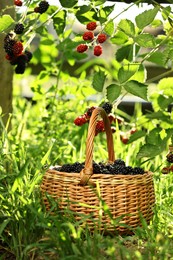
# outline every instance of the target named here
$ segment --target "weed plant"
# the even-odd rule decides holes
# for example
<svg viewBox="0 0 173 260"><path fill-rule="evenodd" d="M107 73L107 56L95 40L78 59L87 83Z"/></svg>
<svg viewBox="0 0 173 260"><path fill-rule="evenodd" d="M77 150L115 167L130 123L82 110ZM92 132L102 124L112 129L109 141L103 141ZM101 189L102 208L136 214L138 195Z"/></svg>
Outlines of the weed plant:
<svg viewBox="0 0 173 260"><path fill-rule="evenodd" d="M50 165L61 164L68 162L81 161L85 161L85 143L87 132L87 125L80 128L72 124L75 116L82 112L84 107L92 104L92 100L89 104L88 101L81 103L76 99L72 99L64 101L57 99L52 105L49 99L38 100L34 105L18 96L14 97L14 111L11 117L12 121L12 130L8 133L1 120L0 166L0 259L15 259L19 260L32 259L90 260L103 259L164 259L172 259L173 255L173 205L172 201L173 185L173 174L163 175L160 171L165 162L164 155L155 158L149 161L137 161L135 156L140 146L139 140L129 145L124 145L120 140L118 129L114 136L114 142L116 158L121 158L125 160L127 164L136 165L141 165L153 171L156 197L156 203L154 209L154 218L148 226L143 219L143 226L135 229L133 236L105 235L96 230L91 234L88 229L81 226L81 222L75 222L72 212L66 210L64 217L60 214L57 203L50 198L52 206L50 212L46 211L43 205L39 188L44 172ZM102 157L105 161L107 157L106 144L106 140L104 134L95 138L94 160L98 161ZM133 116L130 119L132 123L135 119Z"/></svg>

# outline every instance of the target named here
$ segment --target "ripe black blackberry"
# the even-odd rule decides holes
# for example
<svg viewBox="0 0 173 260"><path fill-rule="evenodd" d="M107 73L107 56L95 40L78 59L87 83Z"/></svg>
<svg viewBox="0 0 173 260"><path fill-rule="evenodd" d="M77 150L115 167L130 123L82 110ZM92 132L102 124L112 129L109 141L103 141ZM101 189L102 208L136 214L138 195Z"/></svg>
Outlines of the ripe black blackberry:
<svg viewBox="0 0 173 260"><path fill-rule="evenodd" d="M171 152L169 152L166 156L167 162L172 163L173 163L173 153Z"/></svg>
<svg viewBox="0 0 173 260"><path fill-rule="evenodd" d="M46 1L42 1L38 4L40 5L33 10L36 12L42 14L46 12L49 7L49 3Z"/></svg>
<svg viewBox="0 0 173 260"><path fill-rule="evenodd" d="M93 162L93 172L96 173L102 173L102 168L101 170L100 165L95 162Z"/></svg>
<svg viewBox="0 0 173 260"><path fill-rule="evenodd" d="M70 172L68 173L72 172L72 168L71 164L66 164L62 165L62 166L60 170L60 172Z"/></svg>
<svg viewBox="0 0 173 260"><path fill-rule="evenodd" d="M23 55L18 56L16 60L15 59L15 64L10 63L13 65L17 64L16 68L15 69L16 74L23 74L25 72L26 66L26 55L22 54Z"/></svg>
<svg viewBox="0 0 173 260"><path fill-rule="evenodd" d="M13 47L16 42L17 41L9 38L5 39L7 40L4 39L4 49L5 51L8 55L13 56Z"/></svg>
<svg viewBox="0 0 173 260"><path fill-rule="evenodd" d="M144 170L142 168L138 167L134 167L132 173L133 175L144 174Z"/></svg>
<svg viewBox="0 0 173 260"><path fill-rule="evenodd" d="M105 103L101 106L105 111L107 114L111 113L112 109L112 104L108 102Z"/></svg>
<svg viewBox="0 0 173 260"><path fill-rule="evenodd" d="M114 161L114 165L120 165L125 166L125 162L121 159L117 159Z"/></svg>
<svg viewBox="0 0 173 260"><path fill-rule="evenodd" d="M32 54L30 51L25 50L25 53L27 62L29 62L32 58L33 55Z"/></svg>
<svg viewBox="0 0 173 260"><path fill-rule="evenodd" d="M123 174L122 171L123 173L124 166L122 165L114 165L113 169L114 168L114 170L113 170L114 174Z"/></svg>
<svg viewBox="0 0 173 260"><path fill-rule="evenodd" d="M24 25L21 23L17 23L19 24L16 24L14 28L14 32L17 34L22 34L24 30Z"/></svg>
<svg viewBox="0 0 173 260"><path fill-rule="evenodd" d="M79 172L83 169L83 165L81 163L77 162L75 162L75 163L71 165L71 171L75 173L81 173Z"/></svg>

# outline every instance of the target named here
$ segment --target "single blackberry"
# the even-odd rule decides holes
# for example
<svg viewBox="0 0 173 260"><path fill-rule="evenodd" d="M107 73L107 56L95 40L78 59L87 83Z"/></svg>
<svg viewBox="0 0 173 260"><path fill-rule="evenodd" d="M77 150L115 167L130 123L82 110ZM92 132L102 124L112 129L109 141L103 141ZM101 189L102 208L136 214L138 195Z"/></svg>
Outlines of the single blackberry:
<svg viewBox="0 0 173 260"><path fill-rule="evenodd" d="M40 5L34 9L34 11L39 13L42 14L46 12L49 7L49 3L46 1L42 1L38 4Z"/></svg>
<svg viewBox="0 0 173 260"><path fill-rule="evenodd" d="M103 104L102 107L106 112L107 114L111 113L112 109L112 104L111 104L108 102L107 102Z"/></svg>
<svg viewBox="0 0 173 260"><path fill-rule="evenodd" d="M19 24L16 24L14 28L14 32L17 34L22 34L24 30L24 25L21 23L17 23Z"/></svg>
<svg viewBox="0 0 173 260"><path fill-rule="evenodd" d="M26 64L22 64L24 65L17 65L15 69L15 73L18 74L23 74L24 73L26 68Z"/></svg>
<svg viewBox="0 0 173 260"><path fill-rule="evenodd" d="M121 159L117 159L114 161L114 165L120 165L125 166L125 162Z"/></svg>
<svg viewBox="0 0 173 260"><path fill-rule="evenodd" d="M134 167L132 173L133 175L144 174L144 170L142 168L138 167Z"/></svg>
<svg viewBox="0 0 173 260"><path fill-rule="evenodd" d="M13 51L13 46L15 45L16 41L12 39L8 39L8 40L4 42L4 49L6 53L10 56L14 56Z"/></svg>
<svg viewBox="0 0 173 260"><path fill-rule="evenodd" d="M173 163L173 153L171 152L169 152L166 157L167 158L167 162L172 163Z"/></svg>

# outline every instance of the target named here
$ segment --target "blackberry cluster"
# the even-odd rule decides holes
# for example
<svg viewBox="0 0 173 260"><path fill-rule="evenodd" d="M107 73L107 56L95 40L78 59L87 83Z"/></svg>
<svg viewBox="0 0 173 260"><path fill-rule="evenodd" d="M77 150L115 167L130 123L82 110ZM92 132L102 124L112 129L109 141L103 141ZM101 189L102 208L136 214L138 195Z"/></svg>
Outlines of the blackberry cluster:
<svg viewBox="0 0 173 260"><path fill-rule="evenodd" d="M118 159L114 161L115 162L111 164L109 163L105 163L101 162L97 163L94 161L93 162L93 172L99 174L109 174L116 175L120 174L125 175L139 175L144 174L145 171L141 168L140 167L136 167L126 166L124 161L122 159ZM76 162L72 164L65 164L61 166L52 168L60 172L65 172L72 173L72 172L76 173L80 173L80 172L84 167L84 162L82 163Z"/></svg>
<svg viewBox="0 0 173 260"><path fill-rule="evenodd" d="M42 14L46 12L49 7L49 3L46 1L41 1L37 7L36 6L34 10L37 14L38 13Z"/></svg>
<svg viewBox="0 0 173 260"><path fill-rule="evenodd" d="M103 104L102 107L104 109L107 114L111 113L112 109L112 104L108 102L107 102Z"/></svg>
<svg viewBox="0 0 173 260"><path fill-rule="evenodd" d="M173 163L173 153L171 152L169 152L166 157L167 158L167 162L172 163Z"/></svg>
<svg viewBox="0 0 173 260"><path fill-rule="evenodd" d="M16 24L14 28L14 32L17 34L22 34L24 30L24 25L20 23L19 23L17 24Z"/></svg>
<svg viewBox="0 0 173 260"><path fill-rule="evenodd" d="M16 34L14 31L13 33L11 32L6 35L4 39L4 49L6 53L5 59L9 60L9 61L11 65L15 65L16 66L15 70L16 74L23 74L25 70L27 65L30 61L32 57L32 53L30 51L26 50L24 51L23 45L22 42L17 40L16 38ZM19 27L21 28L16 28L20 30L23 28L19 23Z"/></svg>

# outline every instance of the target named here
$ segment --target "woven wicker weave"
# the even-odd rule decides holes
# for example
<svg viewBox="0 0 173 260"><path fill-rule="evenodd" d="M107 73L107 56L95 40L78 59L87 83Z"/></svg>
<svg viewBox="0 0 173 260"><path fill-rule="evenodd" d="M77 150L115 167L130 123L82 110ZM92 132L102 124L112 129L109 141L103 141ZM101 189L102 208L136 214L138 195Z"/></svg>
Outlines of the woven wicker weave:
<svg viewBox="0 0 173 260"><path fill-rule="evenodd" d="M92 231L96 227L107 232L117 231L120 233L129 233L129 228L125 225L128 225L131 229L141 225L141 214L148 224L151 219L153 214L152 210L155 200L152 172L146 172L142 175L121 175L101 174L93 173L92 165L93 157L93 145L95 134L96 123L99 115L103 118L107 136L108 160L111 164L115 159L114 157L113 140L109 120L106 114L102 108L96 108L93 112L90 120L86 145L86 157L84 169L80 173L72 173L60 172L50 169L46 172L42 180L41 189L45 206L48 211L50 209L50 205L46 195L48 194L58 201L60 209L63 210L68 207L75 213L76 220L81 220L85 215L85 222ZM120 218L119 224L115 226L112 221L118 218ZM106 203L109 214L105 210L105 205Z"/></svg>

